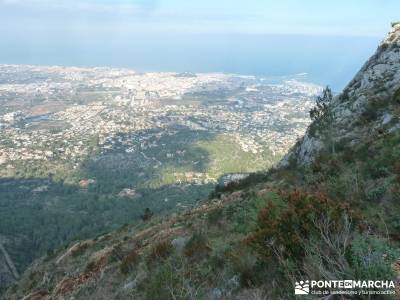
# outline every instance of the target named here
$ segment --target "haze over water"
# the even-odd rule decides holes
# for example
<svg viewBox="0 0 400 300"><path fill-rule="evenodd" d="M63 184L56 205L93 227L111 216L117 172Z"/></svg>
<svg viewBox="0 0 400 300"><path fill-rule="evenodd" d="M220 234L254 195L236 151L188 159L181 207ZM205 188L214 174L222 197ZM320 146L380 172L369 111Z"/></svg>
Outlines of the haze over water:
<svg viewBox="0 0 400 300"><path fill-rule="evenodd" d="M396 20L400 6L398 0L364 0L325 2L314 0L301 1L293 0L280 1L260 0L237 1L225 0L186 1L182 0L82 0L78 1L56 0L0 0L0 63L8 64L125 67L141 71L220 72L266 76L276 76L308 73L308 80L324 85L331 85L337 92L346 84L374 50L382 37L390 28L390 22Z"/></svg>
<svg viewBox="0 0 400 300"><path fill-rule="evenodd" d="M330 85L336 90L343 88L344 84L350 80L376 47L379 38L368 37L302 36L253 34L255 35L237 34L224 35L218 34L137 34L125 37L101 36L92 36L85 39L67 36L42 39L35 37L25 37L17 41L11 39L6 43L0 45L0 63L15 64L86 66L124 67L142 71L209 72L222 72L262 76L278 76L307 73L308 80L324 85Z"/></svg>

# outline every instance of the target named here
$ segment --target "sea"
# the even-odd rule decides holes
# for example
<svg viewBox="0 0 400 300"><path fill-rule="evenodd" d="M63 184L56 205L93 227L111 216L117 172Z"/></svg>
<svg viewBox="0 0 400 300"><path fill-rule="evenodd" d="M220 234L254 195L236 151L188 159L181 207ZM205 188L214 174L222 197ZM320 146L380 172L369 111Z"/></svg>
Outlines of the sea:
<svg viewBox="0 0 400 300"><path fill-rule="evenodd" d="M334 91L339 92L374 52L380 41L380 37L325 36L311 35L234 34L146 33L134 33L130 35L89 35L91 34L50 36L43 35L39 36L4 37L0 46L0 64L19 64L103 67L114 67L129 68L141 72L165 71L178 72L218 72L261 76L289 76L302 73L305 80L322 85L330 85Z"/></svg>

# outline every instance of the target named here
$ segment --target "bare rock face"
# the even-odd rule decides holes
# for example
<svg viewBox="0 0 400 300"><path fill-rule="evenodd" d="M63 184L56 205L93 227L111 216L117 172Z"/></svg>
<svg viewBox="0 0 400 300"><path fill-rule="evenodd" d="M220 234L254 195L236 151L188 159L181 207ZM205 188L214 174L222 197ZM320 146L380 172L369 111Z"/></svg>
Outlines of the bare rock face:
<svg viewBox="0 0 400 300"><path fill-rule="evenodd" d="M400 24L395 23L386 37L382 42L373 56L368 60L340 95L335 96L330 107L334 113L334 131L332 134L333 143L339 143L345 140L350 144L360 140L371 134L371 132L390 133L400 129L400 120L393 117L394 104L400 104ZM279 166L286 166L292 161L302 164L308 164L312 162L321 151L328 148L326 144L326 137L323 132L318 131L311 133L310 128L304 136L288 153L279 164Z"/></svg>
<svg viewBox="0 0 400 300"><path fill-rule="evenodd" d="M318 138L312 137L307 131L307 133L304 137L298 152L298 158L306 163L307 163L311 162L316 153L323 148L323 144Z"/></svg>
<svg viewBox="0 0 400 300"><path fill-rule="evenodd" d="M364 101L373 94L379 98L383 98L395 93L398 89L400 85L400 24L398 24L393 26L386 38L384 39L374 55L368 60L350 83L345 89L343 93L347 93L348 96L356 102L361 97Z"/></svg>

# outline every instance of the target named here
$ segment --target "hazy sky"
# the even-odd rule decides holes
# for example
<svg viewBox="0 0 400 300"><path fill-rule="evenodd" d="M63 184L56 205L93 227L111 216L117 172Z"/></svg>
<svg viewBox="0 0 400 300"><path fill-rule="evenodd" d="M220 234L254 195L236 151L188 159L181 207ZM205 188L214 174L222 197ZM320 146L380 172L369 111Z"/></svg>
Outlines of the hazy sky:
<svg viewBox="0 0 400 300"><path fill-rule="evenodd" d="M338 35L375 36L382 36L387 30L389 21L393 21L399 17L400 7L400 0L300 0L212 0L114 0L110 1L98 0L0 0L0 28L2 35L25 32L40 34L45 34L51 32L89 32L94 34L102 31L123 34L131 32L191 32L214 33L274 33Z"/></svg>
<svg viewBox="0 0 400 300"><path fill-rule="evenodd" d="M0 63L48 65L99 66L128 67L139 71L218 72L278 76L305 72L310 74L310 80L325 84L330 84L338 89L342 88L372 53L390 28L390 23L400 16L400 0L203 0L0 0Z"/></svg>

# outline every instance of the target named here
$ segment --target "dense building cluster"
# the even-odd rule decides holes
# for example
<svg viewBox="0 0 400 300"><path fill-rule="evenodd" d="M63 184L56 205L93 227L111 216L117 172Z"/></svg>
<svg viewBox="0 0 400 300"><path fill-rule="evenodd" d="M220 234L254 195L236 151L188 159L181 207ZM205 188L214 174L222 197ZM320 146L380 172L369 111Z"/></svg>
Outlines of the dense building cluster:
<svg viewBox="0 0 400 300"><path fill-rule="evenodd" d="M320 87L293 79L288 79L278 84L272 83L264 78L223 74L138 73L128 70L101 68L78 68L21 66L2 65L0 80L0 163L3 167L3 175L11 175L17 161L47 161L55 164L61 162L68 164L74 169L90 154L94 146L102 154L118 146L127 153L140 153L145 149L162 146L157 141L181 128L225 135L240 146L243 151L256 154L268 149L279 158L303 133L309 122L308 111L313 105L313 97L320 92ZM179 154L177 149L176 153L168 153L169 158Z"/></svg>

